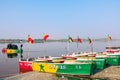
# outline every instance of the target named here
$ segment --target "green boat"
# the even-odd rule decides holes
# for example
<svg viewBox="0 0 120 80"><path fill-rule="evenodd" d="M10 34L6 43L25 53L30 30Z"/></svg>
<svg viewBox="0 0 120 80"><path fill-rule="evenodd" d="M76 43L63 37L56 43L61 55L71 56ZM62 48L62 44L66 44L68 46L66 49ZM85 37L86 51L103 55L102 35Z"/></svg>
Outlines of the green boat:
<svg viewBox="0 0 120 80"><path fill-rule="evenodd" d="M9 54L13 54L17 53L21 54L23 52L22 49L6 49L6 53Z"/></svg>
<svg viewBox="0 0 120 80"><path fill-rule="evenodd" d="M120 63L120 53L116 54L106 54L108 55L107 62L108 65L119 65Z"/></svg>
<svg viewBox="0 0 120 80"><path fill-rule="evenodd" d="M105 59L92 59L94 60L90 59L91 60L83 59L80 59L76 60L76 62L80 62L93 63L94 67L94 69L101 69L101 70L105 68L105 63L106 63Z"/></svg>
<svg viewBox="0 0 120 80"><path fill-rule="evenodd" d="M22 46L21 44L21 49L19 49L17 45L13 44L9 44L8 43L7 48L3 48L2 51L2 53L11 54L18 54L16 53L22 54L23 53Z"/></svg>
<svg viewBox="0 0 120 80"><path fill-rule="evenodd" d="M94 62L95 60L96 69L104 69L106 65L106 59L95 59Z"/></svg>
<svg viewBox="0 0 120 80"><path fill-rule="evenodd" d="M110 66L113 65L119 65L120 63L120 53L114 53L110 54L112 53L107 53L106 55L102 55L95 57L98 59L105 59L106 61L106 65Z"/></svg>
<svg viewBox="0 0 120 80"><path fill-rule="evenodd" d="M72 62L68 63L70 62L66 63L47 63L43 62L33 61L32 65L32 69L35 71L45 72L50 73L62 74L75 75L91 75L93 72L92 68L93 70L93 64L91 63L86 63Z"/></svg>

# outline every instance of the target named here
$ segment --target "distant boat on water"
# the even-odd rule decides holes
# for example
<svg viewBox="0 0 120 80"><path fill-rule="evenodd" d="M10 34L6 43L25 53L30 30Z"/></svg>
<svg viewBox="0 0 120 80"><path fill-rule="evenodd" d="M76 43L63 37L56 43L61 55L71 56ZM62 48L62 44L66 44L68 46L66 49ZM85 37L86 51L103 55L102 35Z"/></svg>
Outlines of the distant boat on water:
<svg viewBox="0 0 120 80"><path fill-rule="evenodd" d="M107 48L106 46L106 52L112 53L119 52L120 52L120 47L112 47L108 46Z"/></svg>
<svg viewBox="0 0 120 80"><path fill-rule="evenodd" d="M7 54L8 57L17 56L17 54L21 54L21 58L22 57L23 49L22 50L23 45L21 44L20 48L21 46L20 50L17 45L11 43L7 45L7 48L2 48L2 52L3 54Z"/></svg>

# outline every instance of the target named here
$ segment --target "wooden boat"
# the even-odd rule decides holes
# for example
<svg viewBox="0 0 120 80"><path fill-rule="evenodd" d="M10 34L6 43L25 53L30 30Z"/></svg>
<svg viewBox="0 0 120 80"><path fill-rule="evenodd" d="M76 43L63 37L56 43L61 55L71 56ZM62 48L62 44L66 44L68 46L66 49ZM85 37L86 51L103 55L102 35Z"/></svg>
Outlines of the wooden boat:
<svg viewBox="0 0 120 80"><path fill-rule="evenodd" d="M18 49L18 46L14 44L9 44L8 43L7 48L3 48L2 51L2 53L10 54L23 53L22 47L21 49Z"/></svg>
<svg viewBox="0 0 120 80"><path fill-rule="evenodd" d="M110 66L113 65L119 65L120 63L120 53L119 52L115 52L111 54L112 53L107 52L103 52L103 54L100 54L96 55L96 58L99 59L105 59L106 63L106 65Z"/></svg>
<svg viewBox="0 0 120 80"><path fill-rule="evenodd" d="M33 59L34 61L35 59L36 58L32 58L26 59L20 58L19 61L19 72L21 73L30 72L28 71L33 71L32 66Z"/></svg>
<svg viewBox="0 0 120 80"><path fill-rule="evenodd" d="M74 62L88 63L93 63L94 67L94 69L104 69L105 68L106 60L107 59L100 59L95 57L99 57L95 55L98 53L96 52L83 52L85 53L81 53L77 54L78 53L74 54L73 54L65 56L63 56L67 58L65 59L71 58L71 61ZM74 58L75 60L73 60ZM99 56L100 58L100 55ZM75 59L75 58L76 58L77 59ZM66 63L66 60L65 61ZM69 60L68 61L69 63Z"/></svg>
<svg viewBox="0 0 120 80"><path fill-rule="evenodd" d="M82 62L89 63L93 63L94 67L94 69L99 70L97 69L101 69L101 70L105 68L106 61L104 60L106 59L80 59L80 58L75 61L77 62Z"/></svg>
<svg viewBox="0 0 120 80"><path fill-rule="evenodd" d="M112 47L108 46L107 48L106 46L106 52L111 53L120 52L120 47Z"/></svg>
<svg viewBox="0 0 120 80"><path fill-rule="evenodd" d="M76 56L79 54L73 53L71 54L62 54L61 57L65 59L68 58L76 59Z"/></svg>
<svg viewBox="0 0 120 80"><path fill-rule="evenodd" d="M109 54L108 52L107 56L108 55L107 61L108 65L119 65L120 63L120 53Z"/></svg>
<svg viewBox="0 0 120 80"><path fill-rule="evenodd" d="M38 57L34 60L36 61L43 62L52 62L51 56L44 56L42 57Z"/></svg>
<svg viewBox="0 0 120 80"><path fill-rule="evenodd" d="M52 61L50 62L55 63L64 63L65 60L61 57L51 57L51 59Z"/></svg>
<svg viewBox="0 0 120 80"><path fill-rule="evenodd" d="M33 61L32 66L33 70L36 71L44 72L49 73L63 74L74 75L90 75L94 72L92 72L93 70L92 71L93 67L93 64L91 63L84 63L76 62L72 62L68 63L70 62L66 63L49 63L41 62Z"/></svg>
<svg viewBox="0 0 120 80"><path fill-rule="evenodd" d="M63 59L62 59L58 57L44 56L43 57L31 58L20 58L19 61L19 69L20 73L29 72L29 71L33 71L32 67L32 63L33 61L42 62L49 63L47 62L54 63L63 63L64 62Z"/></svg>
<svg viewBox="0 0 120 80"><path fill-rule="evenodd" d="M120 63L120 47L114 46L115 47L111 46L113 47L109 46L107 48L106 46L107 57L108 55L107 61L108 65L119 65Z"/></svg>
<svg viewBox="0 0 120 80"><path fill-rule="evenodd" d="M50 61L46 60L48 61L44 61L45 59L42 60L42 58L40 59L38 58L34 59L36 58L26 59L19 59L19 66L20 72L36 71L39 71L49 73L63 74L74 75L89 75L93 74L93 63L83 63L73 61L73 62L70 61L74 59L67 59L67 61L65 61L66 59L61 58L63 57L51 57Z"/></svg>
<svg viewBox="0 0 120 80"><path fill-rule="evenodd" d="M88 57L86 58L91 57L95 57L96 53L97 52L79 52L81 53L77 53L67 54L63 54L61 55L64 59L69 58L76 59L80 57Z"/></svg>

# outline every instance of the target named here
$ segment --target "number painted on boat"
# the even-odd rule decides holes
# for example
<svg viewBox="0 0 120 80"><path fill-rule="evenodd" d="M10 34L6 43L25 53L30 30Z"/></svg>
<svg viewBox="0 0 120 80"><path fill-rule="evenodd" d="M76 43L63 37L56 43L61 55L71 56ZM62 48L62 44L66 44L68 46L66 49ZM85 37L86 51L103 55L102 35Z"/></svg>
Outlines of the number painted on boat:
<svg viewBox="0 0 120 80"><path fill-rule="evenodd" d="M64 65L58 65L58 69L66 69L66 66Z"/></svg>
<svg viewBox="0 0 120 80"><path fill-rule="evenodd" d="M26 65L31 66L33 65L29 63L29 64Z"/></svg>
<svg viewBox="0 0 120 80"><path fill-rule="evenodd" d="M100 62L96 62L96 64L100 65L101 63Z"/></svg>
<svg viewBox="0 0 120 80"><path fill-rule="evenodd" d="M66 69L66 66L62 65L61 64L60 69Z"/></svg>
<svg viewBox="0 0 120 80"><path fill-rule="evenodd" d="M117 62L117 59L113 59L114 62Z"/></svg>
<svg viewBox="0 0 120 80"><path fill-rule="evenodd" d="M49 69L57 69L57 66L53 65L49 65Z"/></svg>
<svg viewBox="0 0 120 80"><path fill-rule="evenodd" d="M83 68L79 65L76 65L76 69L81 69Z"/></svg>

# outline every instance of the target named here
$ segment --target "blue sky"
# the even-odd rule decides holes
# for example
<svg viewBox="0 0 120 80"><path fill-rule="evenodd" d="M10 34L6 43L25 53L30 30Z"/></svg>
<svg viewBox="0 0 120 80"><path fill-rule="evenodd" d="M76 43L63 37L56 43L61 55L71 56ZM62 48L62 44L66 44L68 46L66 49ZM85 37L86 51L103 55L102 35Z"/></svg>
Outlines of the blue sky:
<svg viewBox="0 0 120 80"><path fill-rule="evenodd" d="M29 34L34 38L42 38L43 33L45 33L49 34L50 37L48 38L53 39L58 39L67 38L68 35L70 35L74 38L77 38L78 35L81 38L89 38L87 37L94 38L102 38L107 37L108 33L109 34L113 37L111 38L119 38L120 34L120 0L0 0L0 39L3 38L12 38L26 39L28 34Z"/></svg>

